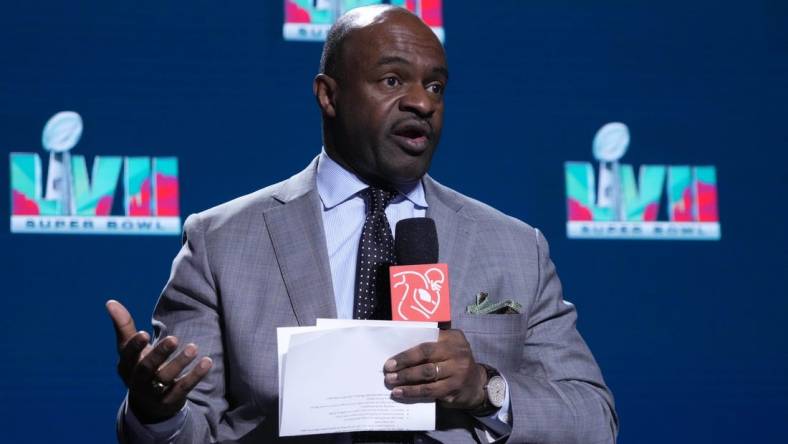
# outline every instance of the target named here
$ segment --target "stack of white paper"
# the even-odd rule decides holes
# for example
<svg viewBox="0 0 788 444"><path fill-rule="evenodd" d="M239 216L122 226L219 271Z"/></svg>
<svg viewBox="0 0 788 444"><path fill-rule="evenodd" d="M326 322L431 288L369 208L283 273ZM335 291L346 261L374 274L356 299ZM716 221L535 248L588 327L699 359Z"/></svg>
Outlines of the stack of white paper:
<svg viewBox="0 0 788 444"><path fill-rule="evenodd" d="M277 329L279 365L279 403L280 419L279 436L286 436L359 431L372 431L435 430L435 403L403 403L393 400L384 382L383 366L386 360L396 354L421 343L438 341L438 331L436 323L319 319L315 327L283 327Z"/></svg>

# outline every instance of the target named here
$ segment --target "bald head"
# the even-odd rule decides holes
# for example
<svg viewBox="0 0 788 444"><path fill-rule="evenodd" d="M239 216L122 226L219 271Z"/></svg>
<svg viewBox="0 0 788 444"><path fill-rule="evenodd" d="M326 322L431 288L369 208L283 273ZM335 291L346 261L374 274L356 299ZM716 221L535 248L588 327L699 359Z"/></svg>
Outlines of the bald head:
<svg viewBox="0 0 788 444"><path fill-rule="evenodd" d="M347 40L356 31L377 24L381 24L393 18L401 20L412 21L431 33L431 29L419 18L404 8L388 5L374 5L363 7L355 8L342 15L329 30L321 57L319 72L340 79L343 62L343 51Z"/></svg>

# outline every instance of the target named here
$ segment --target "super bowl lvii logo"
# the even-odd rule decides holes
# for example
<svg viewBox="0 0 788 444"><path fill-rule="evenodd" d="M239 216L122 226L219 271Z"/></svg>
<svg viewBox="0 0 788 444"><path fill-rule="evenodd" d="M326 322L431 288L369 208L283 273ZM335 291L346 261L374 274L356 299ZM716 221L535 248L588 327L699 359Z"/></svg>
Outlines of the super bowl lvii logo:
<svg viewBox="0 0 788 444"><path fill-rule="evenodd" d="M178 165L175 157L146 157L96 156L92 163L92 171L89 175L85 156L71 154L70 150L79 142L83 128L82 119L76 112L64 111L56 114L47 122L43 130L42 143L49 156L48 167L44 194L41 158L38 153L11 152L10 157L11 205L11 231L15 233L140 234L179 234L181 227L179 213ZM123 216L111 215L121 171L124 191Z"/></svg>
<svg viewBox="0 0 788 444"><path fill-rule="evenodd" d="M565 167L568 218L566 235L570 238L706 240L719 240L720 234L716 170L714 166L669 165L640 165L637 181L632 165L620 164L619 159L625 154L630 142L630 135L627 126L619 122L605 124L597 133L593 142L593 155L599 162L599 175L595 178L593 165L588 162L566 162ZM666 216L668 220L658 220L664 193L667 201Z"/></svg>
<svg viewBox="0 0 788 444"><path fill-rule="evenodd" d="M444 32L442 16L442 0L302 0L285 0L283 35L285 40L298 41L323 41L333 23L346 12L357 7L380 4L389 4L405 8L422 19L430 27L440 40L444 41Z"/></svg>

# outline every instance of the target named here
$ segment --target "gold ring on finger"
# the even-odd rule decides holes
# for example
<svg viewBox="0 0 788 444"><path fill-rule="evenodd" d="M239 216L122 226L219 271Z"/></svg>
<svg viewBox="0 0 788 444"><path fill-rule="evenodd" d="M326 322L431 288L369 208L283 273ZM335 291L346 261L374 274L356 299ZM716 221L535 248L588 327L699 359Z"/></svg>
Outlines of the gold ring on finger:
<svg viewBox="0 0 788 444"><path fill-rule="evenodd" d="M155 378L151 381L153 392L160 396L164 394L169 390L170 386L157 378Z"/></svg>

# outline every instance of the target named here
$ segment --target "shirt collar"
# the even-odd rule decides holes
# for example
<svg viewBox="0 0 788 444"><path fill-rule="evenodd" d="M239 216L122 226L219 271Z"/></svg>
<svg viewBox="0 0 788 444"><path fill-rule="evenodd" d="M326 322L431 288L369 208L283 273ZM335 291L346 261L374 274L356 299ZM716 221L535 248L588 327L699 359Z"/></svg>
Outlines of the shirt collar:
<svg viewBox="0 0 788 444"><path fill-rule="evenodd" d="M316 183L317 189L325 209L330 209L344 202L369 186L357 176L344 168L328 156L324 148L320 154L318 161ZM414 185L397 187L399 194L393 200L402 199L401 195L418 207L424 208L428 207L425 197L422 181L418 180Z"/></svg>

